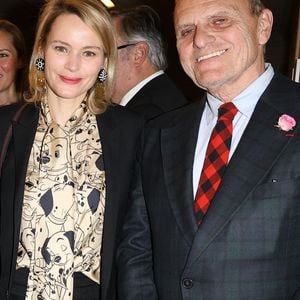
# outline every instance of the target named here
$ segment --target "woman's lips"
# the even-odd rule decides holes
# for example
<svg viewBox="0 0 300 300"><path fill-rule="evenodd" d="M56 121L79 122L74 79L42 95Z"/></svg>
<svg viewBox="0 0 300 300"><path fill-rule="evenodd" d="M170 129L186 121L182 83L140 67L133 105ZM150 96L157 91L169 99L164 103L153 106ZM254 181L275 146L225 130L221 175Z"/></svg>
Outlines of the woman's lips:
<svg viewBox="0 0 300 300"><path fill-rule="evenodd" d="M60 79L65 83L70 84L74 84L74 85L79 83L81 80L81 78L74 78L60 75Z"/></svg>

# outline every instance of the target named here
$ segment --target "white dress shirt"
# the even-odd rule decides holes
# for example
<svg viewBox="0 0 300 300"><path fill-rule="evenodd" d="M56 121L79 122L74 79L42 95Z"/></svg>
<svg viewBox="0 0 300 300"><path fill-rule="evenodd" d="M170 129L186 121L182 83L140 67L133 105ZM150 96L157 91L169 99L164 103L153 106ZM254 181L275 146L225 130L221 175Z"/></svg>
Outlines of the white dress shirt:
<svg viewBox="0 0 300 300"><path fill-rule="evenodd" d="M130 90L124 95L120 102L120 105L125 106L126 106L129 101L133 98L138 91L150 81L156 77L164 73L164 71L163 70L159 70L143 80L143 81L140 82Z"/></svg>
<svg viewBox="0 0 300 300"><path fill-rule="evenodd" d="M238 112L233 121L233 132L229 157L229 161L232 156L250 119L257 103L260 97L272 79L274 71L270 64L266 63L265 66L265 72L260 76L235 98L232 101L238 109ZM206 150L212 131L217 121L219 106L224 103L207 92L207 100L201 120L198 135L193 168L193 184L194 198L196 193L205 158Z"/></svg>

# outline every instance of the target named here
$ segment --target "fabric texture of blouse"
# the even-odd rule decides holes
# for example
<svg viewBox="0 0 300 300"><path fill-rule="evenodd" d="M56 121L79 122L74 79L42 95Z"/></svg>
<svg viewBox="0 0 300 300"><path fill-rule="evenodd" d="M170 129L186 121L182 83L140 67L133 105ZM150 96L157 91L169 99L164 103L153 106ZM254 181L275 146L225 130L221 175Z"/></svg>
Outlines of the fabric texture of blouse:
<svg viewBox="0 0 300 300"><path fill-rule="evenodd" d="M100 253L103 229L106 190L105 181L105 175L99 129L97 125L96 117L89 111L84 101L63 127L52 120L48 104L45 100L41 105L38 125L28 164L25 186L17 263L17 268L25 267L29 268L26 299L73 299L73 272L81 272L94 281L100 284Z"/></svg>

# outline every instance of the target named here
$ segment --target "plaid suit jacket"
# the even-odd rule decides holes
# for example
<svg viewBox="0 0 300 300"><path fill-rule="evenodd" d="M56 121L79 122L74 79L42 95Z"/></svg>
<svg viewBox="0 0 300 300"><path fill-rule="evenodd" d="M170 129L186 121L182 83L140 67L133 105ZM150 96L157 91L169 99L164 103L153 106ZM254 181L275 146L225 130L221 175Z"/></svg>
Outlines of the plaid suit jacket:
<svg viewBox="0 0 300 300"><path fill-rule="evenodd" d="M132 205L123 232L123 239L118 252L119 286L120 299L199 300L275 300L300 299L300 86L276 73L270 84L261 97L246 129L224 175L221 185L200 227L196 225L193 208L192 174L194 155L199 125L205 102L194 103L189 106L165 115L149 123L136 167L132 196ZM295 130L289 134L275 127L281 114L289 114L298 120Z"/></svg>

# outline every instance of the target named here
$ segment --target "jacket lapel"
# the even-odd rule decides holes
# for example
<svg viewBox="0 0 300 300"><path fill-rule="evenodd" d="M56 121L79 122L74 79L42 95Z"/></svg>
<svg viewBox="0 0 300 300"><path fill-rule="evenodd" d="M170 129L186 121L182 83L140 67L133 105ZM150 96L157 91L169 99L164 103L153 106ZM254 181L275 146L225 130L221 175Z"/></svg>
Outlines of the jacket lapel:
<svg viewBox="0 0 300 300"><path fill-rule="evenodd" d="M189 106L188 110L184 116L184 120L179 122L173 127L163 129L161 134L162 156L164 175L168 196L173 213L180 229L188 244L191 244L197 228L193 210L193 183L192 183L194 155L198 134L199 125L204 107L205 101L202 101Z"/></svg>
<svg viewBox="0 0 300 300"><path fill-rule="evenodd" d="M111 219L118 217L115 213L113 213L118 206L117 203L114 203L114 191L116 190L109 188L112 186L116 187L117 182L114 178L118 177L118 166L119 164L116 158L122 159L120 151L121 149L121 145L116 145L116 142L120 140L119 136L120 132L117 128L116 122L112 118L111 114L104 113L97 118L98 123L100 132L100 137L102 142L102 146L104 162L105 167L106 187L105 217L104 222L110 222L109 226L104 226L105 230L109 230L107 231L105 236L109 235L115 231L115 228L111 227L118 223Z"/></svg>
<svg viewBox="0 0 300 300"><path fill-rule="evenodd" d="M119 141L120 130L117 130L117 120L114 120L113 116L110 112L110 108L108 108L106 112L98 116L97 119L102 147L105 170L106 191L105 212L103 231L102 253L105 258L102 262L102 277L101 275L102 286L107 287L110 281L112 265L111 265L114 253L113 252L115 240L114 236L115 236L118 217L118 210L119 204L115 201L119 198L114 195L118 192L117 180L118 174L118 168L119 162L116 158L122 159L121 150L121 145L116 145L116 142ZM103 298L106 298L107 289L102 288L101 293Z"/></svg>
<svg viewBox="0 0 300 300"><path fill-rule="evenodd" d="M39 113L39 109L31 104L25 108L21 116L19 121L12 123L13 129L13 133L12 138L16 162L16 169L23 177L19 178L19 180L25 179L26 172L27 166L28 161L36 131ZM17 181L17 185L21 182Z"/></svg>
<svg viewBox="0 0 300 300"><path fill-rule="evenodd" d="M247 199L256 186L262 181L293 137L275 127L281 114L288 113L284 108L278 108L267 102L271 95L267 97L262 97L258 103L246 129L223 177L221 185L215 196L215 197L195 237L194 243L195 247L192 247L187 266L191 266L194 262L222 230ZM298 125L294 132L295 133L300 130Z"/></svg>
<svg viewBox="0 0 300 300"><path fill-rule="evenodd" d="M15 184L15 209L14 213L15 223L15 228L19 231L20 224L24 190L24 184L26 176L28 162L31 151L33 140L35 136L37 125L39 113L39 109L32 105L28 105L24 110L18 122L12 122L12 144L15 161L15 167L13 173L16 179ZM19 235L16 233L14 243L18 243Z"/></svg>

